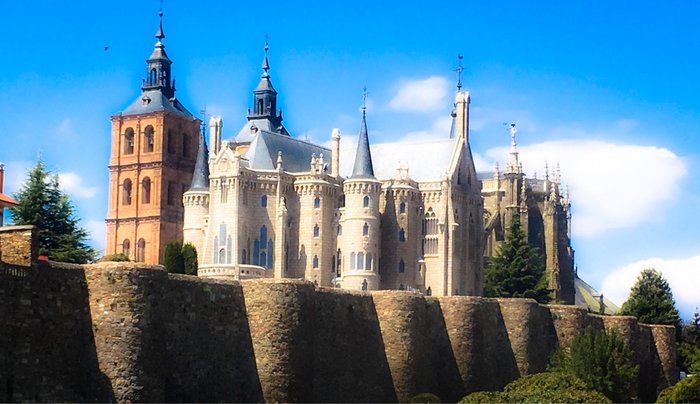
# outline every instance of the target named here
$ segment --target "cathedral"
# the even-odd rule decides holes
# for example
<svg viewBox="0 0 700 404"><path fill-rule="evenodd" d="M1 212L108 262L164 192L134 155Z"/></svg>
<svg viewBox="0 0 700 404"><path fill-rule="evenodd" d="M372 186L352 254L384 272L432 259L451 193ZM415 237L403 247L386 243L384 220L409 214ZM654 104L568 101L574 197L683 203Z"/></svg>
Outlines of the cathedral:
<svg viewBox="0 0 700 404"><path fill-rule="evenodd" d="M561 301L573 301L573 252L570 246L568 199L560 194L558 180L526 179L518 163L514 127L511 158L504 172L477 175L469 143L469 93L456 88L451 129L441 141L373 143L368 129L371 119L363 105L358 133L342 134L335 128L329 135L331 148L297 138L284 125L271 75L266 44L260 80L252 95L252 106L235 131L225 134L222 117L213 117L208 121L209 137L205 135L204 125L177 100L170 68L172 63L165 51L162 19L139 95L124 111L112 116L112 149L110 163L110 194L107 218L107 254L123 253L136 262L161 263L166 243L174 240L192 244L198 252L198 276L225 279L278 278L306 279L320 286L362 290L394 289L419 291L427 295L482 295L484 263L495 252L516 209L532 243L545 253L550 284ZM355 151L341 150L341 136L357 138Z"/></svg>

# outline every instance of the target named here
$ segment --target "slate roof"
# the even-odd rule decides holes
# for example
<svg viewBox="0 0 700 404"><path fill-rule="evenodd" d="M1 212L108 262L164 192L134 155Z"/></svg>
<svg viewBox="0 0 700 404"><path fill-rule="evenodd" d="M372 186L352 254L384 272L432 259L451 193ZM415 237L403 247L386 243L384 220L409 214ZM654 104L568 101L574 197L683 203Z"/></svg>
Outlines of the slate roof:
<svg viewBox="0 0 700 404"><path fill-rule="evenodd" d="M258 129L260 131L277 132L277 128L273 126L272 122L266 118L261 118L259 119L252 119L245 123L245 124L238 133L237 135L230 139L229 138L229 142L234 143L249 143L253 141L255 137L251 132L251 128L254 124ZM288 135L286 129L283 130L283 135Z"/></svg>
<svg viewBox="0 0 700 404"><path fill-rule="evenodd" d="M168 99L161 91L156 89L157 90L146 90L123 111L121 115L133 115L164 111L169 112L188 118L195 118L176 98ZM145 103L144 101L144 97L148 97L151 102Z"/></svg>
<svg viewBox="0 0 700 404"><path fill-rule="evenodd" d="M350 178L375 178L371 155L365 114L363 113L360 132L358 141L358 145L354 162L353 171Z"/></svg>
<svg viewBox="0 0 700 404"><path fill-rule="evenodd" d="M591 312L598 313L600 308L599 299L600 293L597 291L590 285L577 276L576 276L574 281L575 293L575 305L584 307L589 309ZM619 311L619 307L603 295L603 299L605 314L614 315Z"/></svg>
<svg viewBox="0 0 700 404"><path fill-rule="evenodd" d="M204 191L209 189L209 175L208 152L206 141L203 135L200 134L199 139L199 146L192 182L189 191Z"/></svg>
<svg viewBox="0 0 700 404"><path fill-rule="evenodd" d="M285 135L265 130L259 130L257 135L253 139L248 150L244 156L249 162L250 169L275 169L278 154L281 150L283 162L282 166L285 171L292 172L304 172L309 171L312 155L315 154L318 158L322 153L328 165L328 172L331 172L331 153L330 149L310 143Z"/></svg>

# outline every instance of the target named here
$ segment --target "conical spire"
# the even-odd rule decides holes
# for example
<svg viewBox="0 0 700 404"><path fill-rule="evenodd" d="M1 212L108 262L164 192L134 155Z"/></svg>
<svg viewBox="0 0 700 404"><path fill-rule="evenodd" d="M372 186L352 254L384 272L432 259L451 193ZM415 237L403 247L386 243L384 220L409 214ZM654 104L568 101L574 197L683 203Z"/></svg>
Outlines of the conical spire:
<svg viewBox="0 0 700 404"><path fill-rule="evenodd" d="M165 38L164 29L163 31L162 21L163 13L162 8L159 13L160 21L158 30L155 36L159 41L160 42Z"/></svg>
<svg viewBox="0 0 700 404"><path fill-rule="evenodd" d="M142 91L155 90L159 90L168 98L174 97L175 90L174 83L171 79L170 71L172 62L165 51L162 41L165 37L162 20L163 18L162 8L159 14L159 26L157 31L155 37L158 40L151 55L147 60L147 77L143 82Z"/></svg>
<svg viewBox="0 0 700 404"><path fill-rule="evenodd" d="M366 87L363 96L362 119L358 142L358 146L352 174L350 178L375 178L374 175L373 167L370 150L366 120L366 102L367 94Z"/></svg>
<svg viewBox="0 0 700 404"><path fill-rule="evenodd" d="M262 78L269 78L269 75L268 70L270 69L268 57L268 51L269 47L267 34L265 38L264 54L264 58L262 66L263 71Z"/></svg>
<svg viewBox="0 0 700 404"><path fill-rule="evenodd" d="M190 191L205 191L209 189L209 176L208 155L208 151L204 135L204 130L200 135L198 153L195 168L193 175Z"/></svg>

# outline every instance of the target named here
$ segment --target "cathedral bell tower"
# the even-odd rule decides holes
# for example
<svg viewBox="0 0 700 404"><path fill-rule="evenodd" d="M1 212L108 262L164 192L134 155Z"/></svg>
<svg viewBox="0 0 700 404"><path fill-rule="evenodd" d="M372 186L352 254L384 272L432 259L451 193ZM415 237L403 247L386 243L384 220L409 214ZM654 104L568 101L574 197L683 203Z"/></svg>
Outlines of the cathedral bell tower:
<svg viewBox="0 0 700 404"><path fill-rule="evenodd" d="M277 92L272 85L269 72L270 67L268 57L268 52L269 48L266 36L266 41L264 49L265 54L262 65L263 72L259 83L253 92L253 98L254 106L252 112L249 110L248 121L254 120L265 119L270 121L271 130L282 133L287 134L282 125L282 112L277 110Z"/></svg>
<svg viewBox="0 0 700 404"><path fill-rule="evenodd" d="M122 253L133 261L157 264L162 261L165 245L171 241L183 241L183 194L190 188L197 155L200 121L187 110L175 96L175 82L171 76L171 61L165 51L161 11L154 49L147 61L147 77L142 81L141 94L123 111L112 116L112 135L110 165L109 204L106 221L107 226L106 255Z"/></svg>

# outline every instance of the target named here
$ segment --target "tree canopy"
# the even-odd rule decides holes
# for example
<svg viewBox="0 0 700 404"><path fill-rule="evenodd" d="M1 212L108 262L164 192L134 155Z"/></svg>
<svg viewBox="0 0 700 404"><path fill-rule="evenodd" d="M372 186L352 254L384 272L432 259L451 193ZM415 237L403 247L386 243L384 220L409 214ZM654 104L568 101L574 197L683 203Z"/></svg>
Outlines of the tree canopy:
<svg viewBox="0 0 700 404"><path fill-rule="evenodd" d="M485 295L491 297L503 297L532 298L541 303L548 303L551 297L546 278L544 260L538 250L527 242L526 237L521 227L520 216L516 212L508 229L504 240L487 268L485 276Z"/></svg>
<svg viewBox="0 0 700 404"><path fill-rule="evenodd" d="M631 290L627 300L623 304L619 314L624 315L631 315L637 317L640 322L648 324L659 324L672 325L680 330L681 320L673 298L672 292L668 283L659 272L652 268L645 269L641 272Z"/></svg>
<svg viewBox="0 0 700 404"><path fill-rule="evenodd" d="M50 260L72 263L86 263L95 259L97 254L96 250L86 244L89 232L79 225L79 221L75 216L75 208L67 195L59 189L59 177L50 172L40 159L28 172L28 179L20 190L13 195L18 204L11 208L12 222L16 225L35 225L37 230L39 249L39 254L47 256Z"/></svg>

